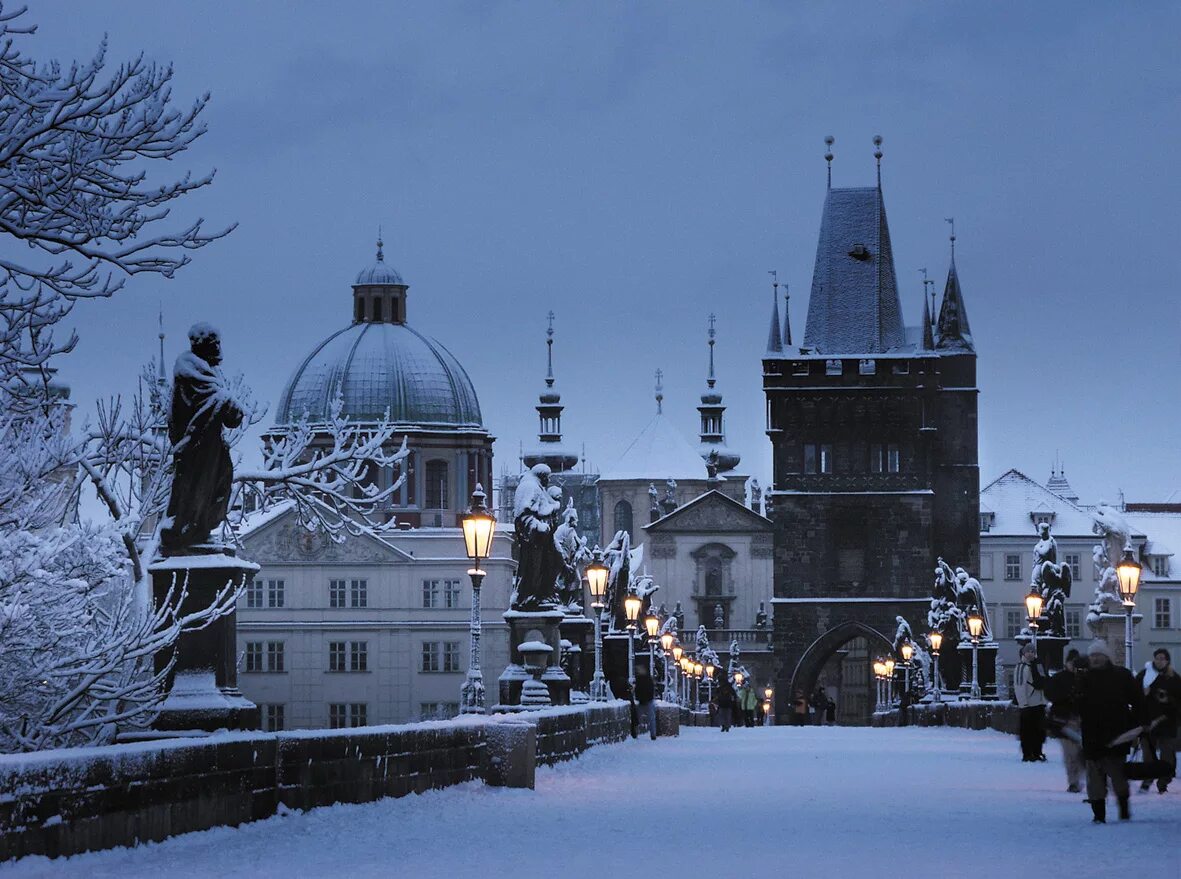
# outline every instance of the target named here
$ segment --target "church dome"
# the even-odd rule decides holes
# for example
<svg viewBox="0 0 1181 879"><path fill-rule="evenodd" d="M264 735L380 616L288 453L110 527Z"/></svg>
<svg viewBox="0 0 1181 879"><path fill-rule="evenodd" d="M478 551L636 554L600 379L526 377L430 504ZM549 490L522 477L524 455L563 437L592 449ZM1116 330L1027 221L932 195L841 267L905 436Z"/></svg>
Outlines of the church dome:
<svg viewBox="0 0 1181 879"><path fill-rule="evenodd" d="M401 285L405 284L400 274L391 266L385 263L379 250L378 259L371 265L361 270L356 277L354 286L371 285Z"/></svg>
<svg viewBox="0 0 1181 879"><path fill-rule="evenodd" d="M458 427L483 428L479 404L473 385L460 363L442 344L401 323L367 322L354 324L331 335L313 350L291 377L281 397L277 415L277 424L291 424L306 414L312 424L329 420L333 398L339 393L343 400L343 415L357 422L379 422L386 414L393 423L427 427Z"/></svg>

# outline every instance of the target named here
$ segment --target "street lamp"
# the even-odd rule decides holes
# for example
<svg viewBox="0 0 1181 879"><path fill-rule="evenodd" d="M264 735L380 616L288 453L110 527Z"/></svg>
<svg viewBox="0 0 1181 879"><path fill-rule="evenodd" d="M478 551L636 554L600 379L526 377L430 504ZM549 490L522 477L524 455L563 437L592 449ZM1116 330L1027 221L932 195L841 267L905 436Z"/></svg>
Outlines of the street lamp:
<svg viewBox="0 0 1181 879"><path fill-rule="evenodd" d="M690 680L692 675L693 661L688 655L682 655L679 662L681 671L682 689L682 704L690 708L690 701L691 685Z"/></svg>
<svg viewBox="0 0 1181 879"><path fill-rule="evenodd" d="M636 625L642 605L642 599L634 593L629 593L624 600L625 617L627 622L628 642L628 680L629 690L634 694L635 679L634 644Z"/></svg>
<svg viewBox="0 0 1181 879"><path fill-rule="evenodd" d="M694 705L700 707L700 696L701 682L704 672L704 665L700 662L695 662L693 667L694 683Z"/></svg>
<svg viewBox="0 0 1181 879"><path fill-rule="evenodd" d="M880 709L883 698L882 694L883 688L883 681L885 673L885 668L884 663L880 660L875 660L872 664L872 669L875 679L876 686L875 711Z"/></svg>
<svg viewBox="0 0 1181 879"><path fill-rule="evenodd" d="M892 706L894 698L893 689L894 680L895 662L892 657L888 657L884 662L884 668L885 680L887 687L887 703Z"/></svg>
<svg viewBox="0 0 1181 879"><path fill-rule="evenodd" d="M977 607L973 606L967 617L967 621L971 638L973 651L972 680L970 695L972 699L979 699L981 695L978 678L978 649L980 638L983 632L984 620Z"/></svg>
<svg viewBox="0 0 1181 879"><path fill-rule="evenodd" d="M606 684L602 669L602 617L609 573L609 569L604 563L604 558L600 547L596 546L592 555L592 561L585 569L592 601L592 608L596 616L594 645L595 649L595 667L590 694L593 701L606 701Z"/></svg>
<svg viewBox="0 0 1181 879"><path fill-rule="evenodd" d="M1027 613L1028 624L1031 634L1031 644L1036 648L1038 628L1044 605L1044 600L1039 590L1032 587L1030 593L1025 597L1024 602Z"/></svg>
<svg viewBox="0 0 1181 879"><path fill-rule="evenodd" d="M654 681L654 657L658 634L660 626L660 620L655 614L649 613L644 619L644 624L647 636L648 651L649 657L649 678Z"/></svg>
<svg viewBox="0 0 1181 879"><path fill-rule="evenodd" d="M1123 556L1117 566L1120 594L1123 601L1125 613L1125 666L1129 669L1133 667L1132 662L1133 640L1133 615L1141 571L1141 566L1135 557L1129 541L1124 547Z"/></svg>
<svg viewBox="0 0 1181 879"><path fill-rule="evenodd" d="M495 518L486 507L486 494L478 483L472 494L469 511L461 519L466 554L473 566L468 571L472 587L472 599L469 629L470 637L470 659L465 681L461 687L460 710L462 714L483 714L485 710L485 690L480 662L481 615L480 598L482 582L486 572L480 569L480 561L489 557L495 529Z"/></svg>
<svg viewBox="0 0 1181 879"><path fill-rule="evenodd" d="M911 660L914 650L913 645L908 640L901 645L900 650L903 659L904 675L904 692L909 695L910 691L910 686L909 673L911 665Z"/></svg>
<svg viewBox="0 0 1181 879"><path fill-rule="evenodd" d="M764 719L765 725L770 726L772 722L772 717L771 713L772 705L773 690L772 686L768 684L764 689Z"/></svg>
<svg viewBox="0 0 1181 879"><path fill-rule="evenodd" d="M939 666L939 658L943 637L942 633L938 631L933 631L927 636L932 650L932 674L934 690L934 698L937 703L941 701L940 675Z"/></svg>

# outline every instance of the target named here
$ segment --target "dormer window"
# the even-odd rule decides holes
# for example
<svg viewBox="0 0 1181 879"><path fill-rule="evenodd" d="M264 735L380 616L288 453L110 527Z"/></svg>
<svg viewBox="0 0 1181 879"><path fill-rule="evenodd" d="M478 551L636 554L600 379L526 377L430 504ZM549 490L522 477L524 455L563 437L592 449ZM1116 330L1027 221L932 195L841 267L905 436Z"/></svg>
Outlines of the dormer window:
<svg viewBox="0 0 1181 879"><path fill-rule="evenodd" d="M1044 524L1048 525L1052 525L1055 517L1055 513L1051 511L1032 511L1030 515L1035 527L1039 527Z"/></svg>
<svg viewBox="0 0 1181 879"><path fill-rule="evenodd" d="M828 359L826 362L826 375L831 376L841 376L843 371L842 361L838 359Z"/></svg>
<svg viewBox="0 0 1181 879"><path fill-rule="evenodd" d="M873 359L861 359L859 362L859 374L864 375L872 375L876 374L876 361Z"/></svg>
<svg viewBox="0 0 1181 879"><path fill-rule="evenodd" d="M1170 569L1169 562L1169 556L1165 555L1149 555L1149 564L1154 574L1159 577L1168 577Z"/></svg>
<svg viewBox="0 0 1181 879"><path fill-rule="evenodd" d="M994 512L980 512L980 529L981 533L989 533L995 525L996 515Z"/></svg>
<svg viewBox="0 0 1181 879"><path fill-rule="evenodd" d="M848 253L853 258L859 261L867 261L871 258L871 254L868 248L863 244L855 244Z"/></svg>

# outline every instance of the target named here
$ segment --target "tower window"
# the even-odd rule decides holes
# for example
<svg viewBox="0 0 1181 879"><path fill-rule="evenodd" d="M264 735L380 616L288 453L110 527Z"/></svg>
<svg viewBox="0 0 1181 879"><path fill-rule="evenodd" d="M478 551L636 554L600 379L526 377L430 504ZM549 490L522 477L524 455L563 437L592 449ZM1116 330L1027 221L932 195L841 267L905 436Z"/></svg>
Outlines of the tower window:
<svg viewBox="0 0 1181 879"><path fill-rule="evenodd" d="M425 472L425 508L430 509L448 509L448 466L446 462L441 460L431 460L426 463Z"/></svg>
<svg viewBox="0 0 1181 879"><path fill-rule="evenodd" d="M355 300L355 318L356 322L362 322L364 319L364 303L362 299L359 298Z"/></svg>
<svg viewBox="0 0 1181 879"><path fill-rule="evenodd" d="M803 448L803 454L804 474L831 474L833 470L833 453L831 444L805 444Z"/></svg>
<svg viewBox="0 0 1181 879"><path fill-rule="evenodd" d="M372 302L372 322L382 322L382 303L380 297L375 297Z"/></svg>
<svg viewBox="0 0 1181 879"><path fill-rule="evenodd" d="M633 515L631 505L625 500L621 500L614 506L614 518L613 523L615 532L626 531L631 537L633 526Z"/></svg>

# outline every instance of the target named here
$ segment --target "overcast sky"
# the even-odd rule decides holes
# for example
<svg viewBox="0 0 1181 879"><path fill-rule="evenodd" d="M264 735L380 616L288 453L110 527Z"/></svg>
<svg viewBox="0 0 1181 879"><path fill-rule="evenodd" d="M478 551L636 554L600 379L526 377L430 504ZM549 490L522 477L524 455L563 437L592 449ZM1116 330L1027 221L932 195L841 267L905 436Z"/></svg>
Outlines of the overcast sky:
<svg viewBox="0 0 1181 879"><path fill-rule="evenodd" d="M176 168L218 171L216 182L188 205L214 225L240 222L232 236L207 248L172 282L133 280L119 298L80 309L81 345L59 365L79 404L133 386L139 364L155 350L156 310L162 303L171 361L194 320L222 326L227 368L245 373L260 398L276 403L287 377L316 342L350 320L351 280L373 258L376 227L384 226L387 258L410 283L409 323L452 349L474 380L501 471L536 434L535 400L543 378L545 313L556 312L556 364L567 441L585 445L592 464L607 467L654 412L652 371L665 370L665 410L694 440L706 362L706 315L718 313L717 361L730 443L765 485L771 468L760 376L771 299L768 269L793 285L792 322L801 338L824 191L823 137L835 135L834 186L873 183L872 135L884 136L884 189L907 324L919 323L922 266L942 283L948 264L946 216L957 218L957 263L979 355L981 483L1013 466L1044 482L1057 450L1083 499L1163 499L1181 488L1181 308L1178 297L1181 6L1175 3L781 3L492 3L92 2L28 0L40 32L24 45L38 57L88 57L107 31L113 62L141 51L176 66L175 97L186 100L210 89L209 132Z"/></svg>

